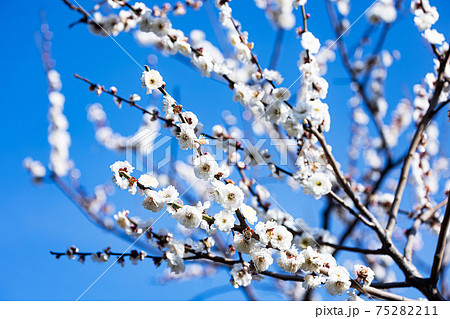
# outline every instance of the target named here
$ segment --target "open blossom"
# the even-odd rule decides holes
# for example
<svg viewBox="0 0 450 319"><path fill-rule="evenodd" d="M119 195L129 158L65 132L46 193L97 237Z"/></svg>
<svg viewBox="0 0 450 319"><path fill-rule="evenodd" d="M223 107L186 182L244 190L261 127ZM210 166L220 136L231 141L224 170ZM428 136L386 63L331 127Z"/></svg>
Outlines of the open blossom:
<svg viewBox="0 0 450 319"><path fill-rule="evenodd" d="M234 224L236 220L232 211L227 210L223 210L218 213L214 215L214 220L215 218L214 225L221 231L227 233L229 233L234 226Z"/></svg>
<svg viewBox="0 0 450 319"><path fill-rule="evenodd" d="M364 285L370 285L374 278L374 271L370 268L366 266L358 264L354 266L354 271L357 277L356 280L357 282L363 281Z"/></svg>
<svg viewBox="0 0 450 319"><path fill-rule="evenodd" d="M267 270L273 262L272 254L270 250L266 248L257 248L252 251L251 252L251 257L255 265L256 269L260 272Z"/></svg>
<svg viewBox="0 0 450 319"><path fill-rule="evenodd" d="M371 6L369 10L367 11L366 15L368 19L372 24L376 24L382 22L382 21L386 23L391 23L395 21L397 17L397 11L395 7L395 4L393 0L378 0L375 4Z"/></svg>
<svg viewBox="0 0 450 319"><path fill-rule="evenodd" d="M301 34L301 44L303 48L304 49L309 51L310 53L315 54L319 52L320 46L320 42L311 32L307 31Z"/></svg>
<svg viewBox="0 0 450 319"><path fill-rule="evenodd" d="M129 213L128 209L123 211L119 211L115 216L114 214L114 219L116 220L116 224L121 228L124 229L128 229L131 225L131 223L127 216Z"/></svg>
<svg viewBox="0 0 450 319"><path fill-rule="evenodd" d="M142 186L150 188L154 188L158 187L159 183L157 179L151 175L149 174L144 174L139 177L138 182L143 185Z"/></svg>
<svg viewBox="0 0 450 319"><path fill-rule="evenodd" d="M278 71L265 69L263 71L263 76L266 80L271 81L275 81L278 85L282 83L284 79Z"/></svg>
<svg viewBox="0 0 450 319"><path fill-rule="evenodd" d="M261 244L267 245L270 243L273 247L282 250L288 249L291 245L293 237L292 233L288 231L286 227L279 225L273 221L267 221L266 223L260 222L255 226L255 231L259 236Z"/></svg>
<svg viewBox="0 0 450 319"><path fill-rule="evenodd" d="M193 129L186 123L182 123L178 126L180 127L180 131L177 135L177 140L178 138L179 145L182 150L185 150L194 148L197 138Z"/></svg>
<svg viewBox="0 0 450 319"><path fill-rule="evenodd" d="M210 72L213 71L214 65L212 59L208 56L204 55L200 55L200 56L195 55L191 61L202 73L202 76L210 77Z"/></svg>
<svg viewBox="0 0 450 319"><path fill-rule="evenodd" d="M197 207L196 206L184 205L183 207L177 210L176 214L174 214L174 216L178 221L180 224L189 229L193 229L199 227L202 220L202 211Z"/></svg>
<svg viewBox="0 0 450 319"><path fill-rule="evenodd" d="M167 186L169 187L164 188L158 192L158 195L163 202L166 203L173 203L177 201L179 194L175 187L171 185Z"/></svg>
<svg viewBox="0 0 450 319"><path fill-rule="evenodd" d="M325 286L326 290L333 296L337 295L341 295L341 294L349 289L351 285L350 277L348 271L344 267L340 266L330 268L328 272L328 277Z"/></svg>
<svg viewBox="0 0 450 319"><path fill-rule="evenodd" d="M256 211L251 207L245 204L243 204L240 206L240 210L242 214L248 223L252 225L258 220Z"/></svg>
<svg viewBox="0 0 450 319"><path fill-rule="evenodd" d="M304 188L303 190L305 194L311 194L317 199L321 198L322 196L327 194L331 191L332 187L332 185L329 177L328 174L320 172L316 172L309 178L304 183Z"/></svg>
<svg viewBox="0 0 450 319"><path fill-rule="evenodd" d="M255 233L259 235L259 239L262 244L267 245L268 245L270 241L273 236L273 231L276 226L277 228L277 223L269 220L266 223L260 222L255 226Z"/></svg>
<svg viewBox="0 0 450 319"><path fill-rule="evenodd" d="M141 78L142 86L147 88L147 94L151 94L153 90L156 90L163 86L164 82L162 77L158 71L156 70L150 70L148 71L144 71L142 76Z"/></svg>
<svg viewBox="0 0 450 319"><path fill-rule="evenodd" d="M257 241L253 238L247 239L241 234L236 234L234 237L233 244L237 251L246 254L250 254L252 250L256 247Z"/></svg>
<svg viewBox="0 0 450 319"><path fill-rule="evenodd" d="M231 210L235 210L239 208L243 202L244 198L244 194L242 190L238 186L231 184L224 184L218 181L214 181L214 186L216 187L218 194L218 202L223 208Z"/></svg>
<svg viewBox="0 0 450 319"><path fill-rule="evenodd" d="M110 166L111 171L114 173L114 179L119 188L124 189L128 188L129 184L129 182L127 178L123 178L120 173L122 172L127 174L128 175L133 172L134 168L128 161L118 161L116 162Z"/></svg>
<svg viewBox="0 0 450 319"><path fill-rule="evenodd" d="M273 230L272 237L270 241L271 245L275 248L282 249L288 249L291 245L291 244L293 237L292 233L287 230L287 228L281 225L277 225Z"/></svg>
<svg viewBox="0 0 450 319"><path fill-rule="evenodd" d="M322 275L315 275L309 274L304 277L305 280L303 284L303 287L306 288L314 289L318 287L322 284L326 282L326 277Z"/></svg>
<svg viewBox="0 0 450 319"><path fill-rule="evenodd" d="M319 273L320 268L325 264L326 260L325 256L322 254L316 251L309 246L305 250L301 251L300 255L302 258L302 263L300 267L305 271L307 271L315 273Z"/></svg>
<svg viewBox="0 0 450 319"><path fill-rule="evenodd" d="M215 177L214 176L218 173L219 167L217 163L213 157L209 154L204 154L194 159L193 163L195 176L200 179L207 180L208 180Z"/></svg>
<svg viewBox="0 0 450 319"><path fill-rule="evenodd" d="M424 31L422 35L430 44L442 45L445 40L445 36L434 29L428 29Z"/></svg>
<svg viewBox="0 0 450 319"><path fill-rule="evenodd" d="M230 274L233 278L233 286L236 288L241 287L239 286L245 287L251 284L252 276L248 270L248 266L240 263L236 263L233 267L230 272Z"/></svg>
<svg viewBox="0 0 450 319"><path fill-rule="evenodd" d="M295 273L300 269L300 265L301 265L303 261L302 257L298 254L298 251L294 248L279 252L280 257L277 258L277 263L280 268L284 271L290 272L291 273Z"/></svg>
<svg viewBox="0 0 450 319"><path fill-rule="evenodd" d="M182 273L185 271L185 267L183 258L179 255L170 251L169 251L165 253L165 261L166 259L168 265L172 272L176 274Z"/></svg>
<svg viewBox="0 0 450 319"><path fill-rule="evenodd" d="M268 121L269 121L275 124L281 124L285 122L290 114L290 110L288 106L286 104L281 101L276 101L268 106L265 113Z"/></svg>
<svg viewBox="0 0 450 319"><path fill-rule="evenodd" d="M159 212L164 206L164 202L158 192L151 190L145 190L144 192L145 196L144 201L143 199L142 205L144 208L153 212Z"/></svg>

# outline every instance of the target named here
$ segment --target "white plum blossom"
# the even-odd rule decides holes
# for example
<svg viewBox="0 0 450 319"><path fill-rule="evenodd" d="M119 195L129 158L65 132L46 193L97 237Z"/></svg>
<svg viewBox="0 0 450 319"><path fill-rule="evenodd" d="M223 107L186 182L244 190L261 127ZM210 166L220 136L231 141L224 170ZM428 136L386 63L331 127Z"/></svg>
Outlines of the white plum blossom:
<svg viewBox="0 0 450 319"><path fill-rule="evenodd" d="M276 82L278 85L282 83L283 82L283 78L279 72L275 70L271 70L265 69L263 71L263 77L267 80Z"/></svg>
<svg viewBox="0 0 450 319"><path fill-rule="evenodd" d="M272 254L270 250L265 248L257 248L253 250L252 250L250 256L251 254L251 259L252 259L257 270L260 272L267 270L273 262Z"/></svg>
<svg viewBox="0 0 450 319"><path fill-rule="evenodd" d="M397 9L396 11L394 0L378 0L375 4L371 6L369 10L367 11L366 15L368 19L372 24L376 24L381 22L390 23L394 22L397 17Z"/></svg>
<svg viewBox="0 0 450 319"><path fill-rule="evenodd" d="M250 285L252 278L251 274L248 271L248 266L241 263L236 263L233 267L230 272L230 274L233 278L233 285L235 288L242 287L240 286L245 287L249 285Z"/></svg>
<svg viewBox="0 0 450 319"><path fill-rule="evenodd" d="M185 271L185 267L183 258L179 255L175 253L169 251L165 253L165 259L171 271L177 274L182 273Z"/></svg>
<svg viewBox="0 0 450 319"><path fill-rule="evenodd" d="M127 216L129 213L128 209L123 211L119 211L115 216L114 214L114 219L116 220L116 224L121 228L124 229L128 229L131 225L131 223Z"/></svg>
<svg viewBox="0 0 450 319"><path fill-rule="evenodd" d="M127 178L122 178L121 173L127 174L128 175L133 172L134 168L128 161L118 161L116 162L110 166L111 171L114 173L114 179L116 183L119 187L120 189L124 189L128 188L129 184L129 182Z"/></svg>
<svg viewBox="0 0 450 319"><path fill-rule="evenodd" d="M144 192L145 196L144 201L143 199L142 205L144 208L153 212L159 212L164 206L164 202L159 193L153 190L145 190Z"/></svg>
<svg viewBox="0 0 450 319"><path fill-rule="evenodd" d="M433 29L428 29L424 31L422 35L430 44L441 45L442 45L445 40L445 39L444 35L438 32L437 30Z"/></svg>
<svg viewBox="0 0 450 319"><path fill-rule="evenodd" d="M213 185L216 187L218 197L217 198L218 202L223 208L231 210L236 210L242 205L244 198L244 194L242 190L238 186L231 184L225 184L215 180Z"/></svg>
<svg viewBox="0 0 450 319"><path fill-rule="evenodd" d="M288 249L291 245L291 241L292 243L293 236L291 232L287 230L287 228L281 225L278 225L273 229L272 236L270 240L270 245L271 243L272 247L277 248L281 250L284 249Z"/></svg>
<svg viewBox="0 0 450 319"><path fill-rule="evenodd" d="M320 42L311 32L307 31L302 33L301 38L301 44L303 48L304 49L309 51L310 53L315 54L319 52L320 46Z"/></svg>
<svg viewBox="0 0 450 319"><path fill-rule="evenodd" d="M375 275L374 271L370 268L366 266L358 264L354 266L354 271L357 277L356 280L357 282L363 281L364 285L365 285L369 286L373 280Z"/></svg>
<svg viewBox="0 0 450 319"><path fill-rule="evenodd" d="M306 288L314 289L318 287L322 284L326 282L326 277L322 275L317 275L307 274L304 278L305 282L304 280L303 286Z"/></svg>
<svg viewBox="0 0 450 319"><path fill-rule="evenodd" d="M138 182L143 186L149 188L154 188L158 187L159 183L157 179L153 176L149 174L144 174L139 177Z"/></svg>
<svg viewBox="0 0 450 319"><path fill-rule="evenodd" d="M252 207L245 204L243 204L240 206L240 210L242 214L248 223L252 225L258 220L257 216L257 212Z"/></svg>
<svg viewBox="0 0 450 319"><path fill-rule="evenodd" d="M330 178L328 174L323 172L316 172L309 178L304 182L304 186L303 190L305 194L311 194L317 199L321 198L322 196L327 194L331 191L332 187L332 182L331 184Z"/></svg>
<svg viewBox="0 0 450 319"><path fill-rule="evenodd" d="M142 86L147 88L147 90L146 94L151 94L153 90L157 90L164 85L164 82L162 77L158 71L156 70L151 70L147 71L144 71L142 76L141 78Z"/></svg>
<svg viewBox="0 0 450 319"><path fill-rule="evenodd" d="M348 271L344 267L340 266L330 268L328 272L328 276L326 282L324 286L326 288L327 292L334 296L336 295L340 295L349 289L351 285L350 277Z"/></svg>
<svg viewBox="0 0 450 319"><path fill-rule="evenodd" d="M219 167L216 161L212 156L212 155L208 153L197 157L193 160L194 170L195 176L200 179L207 180L214 178L214 176L218 173L219 169Z"/></svg>
<svg viewBox="0 0 450 319"><path fill-rule="evenodd" d="M276 101L268 106L266 110L266 114L267 120L275 124L281 124L285 122L290 114L290 110L288 106L284 103L281 101Z"/></svg>
<svg viewBox="0 0 450 319"><path fill-rule="evenodd" d="M183 207L177 210L176 214L173 215L178 221L180 224L189 229L193 229L199 227L202 220L202 211L196 206L184 205Z"/></svg>
<svg viewBox="0 0 450 319"><path fill-rule="evenodd" d="M302 262L300 266L302 270L315 273L319 273L320 272L320 268L324 265L326 261L326 257L322 254L316 251L309 246L305 249L300 252L301 260Z"/></svg>
<svg viewBox="0 0 450 319"><path fill-rule="evenodd" d="M233 240L233 244L237 251L246 254L250 254L252 250L256 247L257 243L257 240L253 238L247 239L241 234L236 234Z"/></svg>
<svg viewBox="0 0 450 319"><path fill-rule="evenodd" d="M234 226L234 224L236 220L232 211L227 210L223 210L218 213L214 215L214 224L218 230L223 231L221 232L229 233Z"/></svg>
<svg viewBox="0 0 450 319"><path fill-rule="evenodd" d="M280 257L277 258L277 263L280 268L284 271L290 272L291 273L295 273L300 269L300 265L303 263L303 259L295 248L294 248L279 252Z"/></svg>
<svg viewBox="0 0 450 319"><path fill-rule="evenodd" d="M190 125L186 123L182 123L178 126L180 127L180 131L177 135L178 142L181 149L184 150L191 149L195 147L195 143L197 140L197 136L196 136L194 131Z"/></svg>
<svg viewBox="0 0 450 319"><path fill-rule="evenodd" d="M161 189L163 190L158 191L158 195L162 202L163 201L165 203L173 203L177 201L179 194L175 187L173 185L169 185L168 187Z"/></svg>
<svg viewBox="0 0 450 319"><path fill-rule="evenodd" d="M270 220L265 223L263 222L259 222L255 227L255 233L258 234L260 242L265 245L268 245L273 235L273 230L279 225L275 222Z"/></svg>

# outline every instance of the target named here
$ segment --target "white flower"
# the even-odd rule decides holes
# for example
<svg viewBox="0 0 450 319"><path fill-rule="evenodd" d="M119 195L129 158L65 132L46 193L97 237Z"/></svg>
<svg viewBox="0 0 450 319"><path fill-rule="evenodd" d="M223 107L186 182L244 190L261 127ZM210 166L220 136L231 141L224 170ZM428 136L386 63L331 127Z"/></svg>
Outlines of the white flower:
<svg viewBox="0 0 450 319"><path fill-rule="evenodd" d="M249 285L250 285L252 278L251 274L248 271L248 266L244 266L240 263L236 263L238 264L235 264L230 272L230 274L233 278L233 285L236 289L237 288L241 286L245 287Z"/></svg>
<svg viewBox="0 0 450 319"><path fill-rule="evenodd" d="M276 100L285 101L289 100L291 96L289 89L285 88L277 88L272 90L272 95Z"/></svg>
<svg viewBox="0 0 450 319"><path fill-rule="evenodd" d="M180 53L185 56L189 56L192 50L191 46L188 42L187 44L187 38L185 37L183 38L177 38L176 42L174 44L176 50Z"/></svg>
<svg viewBox="0 0 450 319"><path fill-rule="evenodd" d="M158 192L158 195L161 200L165 203L173 203L177 201L179 194L175 187L171 185L167 186L169 187L164 188Z"/></svg>
<svg viewBox="0 0 450 319"><path fill-rule="evenodd" d="M281 225L277 225L273 230L272 236L270 240L271 245L275 248L277 248L281 250L284 249L288 249L291 245L291 244L293 237L292 233L287 230L287 228Z"/></svg>
<svg viewBox="0 0 450 319"><path fill-rule="evenodd" d="M182 115L186 121L192 129L195 129L198 123L199 122L197 117L193 112L187 111L185 112L183 112Z"/></svg>
<svg viewBox="0 0 450 319"><path fill-rule="evenodd" d="M242 190L238 186L231 184L224 184L218 181L213 181L213 185L217 188L218 196L218 202L223 208L235 211L242 205L244 198L244 194Z"/></svg>
<svg viewBox="0 0 450 319"><path fill-rule="evenodd" d="M311 32L307 31L301 34L301 44L304 49L309 51L310 53L315 54L319 51L320 47L320 42Z"/></svg>
<svg viewBox="0 0 450 319"><path fill-rule="evenodd" d="M334 296L337 295L341 295L345 291L349 289L351 285L350 277L348 271L344 267L340 266L330 268L328 272L328 277L326 282L325 287L328 292L329 293Z"/></svg>
<svg viewBox="0 0 450 319"><path fill-rule="evenodd" d="M202 211L197 208L199 207L194 206L184 205L182 208L178 209L174 216L178 221L180 224L189 229L193 229L199 227L202 220Z"/></svg>
<svg viewBox="0 0 450 319"><path fill-rule="evenodd" d="M300 266L303 262L302 258L298 253L296 249L290 249L288 250L279 252L280 257L278 258L277 259L277 263L280 268L284 271L290 272L291 273L295 273L299 270Z"/></svg>
<svg viewBox="0 0 450 319"><path fill-rule="evenodd" d="M184 150L190 149L194 148L195 142L197 138L193 129L186 123L182 123L178 126L180 127L180 131L177 135L178 142L181 149Z"/></svg>
<svg viewBox="0 0 450 319"><path fill-rule="evenodd" d="M202 76L210 77L210 73L213 69L214 65L211 59L211 58L208 57L204 55L199 56L195 55L191 61L202 73Z"/></svg>
<svg viewBox="0 0 450 319"><path fill-rule="evenodd" d="M331 191L332 187L332 185L328 174L320 172L316 172L306 181L304 183L304 188L303 190L305 194L311 194L317 199L321 198L322 195L326 195L327 194Z"/></svg>
<svg viewBox="0 0 450 319"><path fill-rule="evenodd" d="M438 32L434 29L428 29L424 31L422 35L430 44L442 45L442 44L445 40L445 39L444 35Z"/></svg>
<svg viewBox="0 0 450 319"><path fill-rule="evenodd" d="M305 280L303 284L303 287L307 289L309 288L314 289L318 287L322 284L325 283L326 279L324 276L320 275L313 275L309 274L304 277Z"/></svg>
<svg viewBox="0 0 450 319"><path fill-rule="evenodd" d="M144 201L143 199L142 205L144 208L153 212L159 212L164 206L164 202L158 192L151 190L145 190L144 192L145 196Z"/></svg>
<svg viewBox="0 0 450 319"><path fill-rule="evenodd" d="M129 184L129 182L127 178L122 178L121 174L120 173L122 172L127 174L128 175L133 172L134 168L128 161L118 161L116 162L110 166L111 171L114 173L114 177L116 184L120 187L118 188L124 189L128 188Z"/></svg>
<svg viewBox="0 0 450 319"><path fill-rule="evenodd" d="M234 216L232 211L227 210L223 210L218 213L214 215L214 220L215 218L214 225L221 231L227 233L229 233L234 226L234 223L236 219Z"/></svg>
<svg viewBox="0 0 450 319"><path fill-rule="evenodd" d="M234 47L235 47L236 53L237 58L242 62L248 62L250 61L252 56L251 53L250 48L249 50L248 46L241 42L237 43Z"/></svg>
<svg viewBox="0 0 450 319"><path fill-rule="evenodd" d="M205 154L203 155L198 157L194 159L193 163L195 176L200 179L207 180L211 179L212 178L218 173L219 167L217 163L213 157L209 154Z"/></svg>
<svg viewBox="0 0 450 319"><path fill-rule="evenodd" d="M278 85L282 83L283 81L283 79L281 75L278 71L272 70L264 69L263 74L263 76L266 80L271 81L275 81Z"/></svg>
<svg viewBox="0 0 450 319"><path fill-rule="evenodd" d="M300 138L303 134L304 132L303 127L298 121L294 119L289 118L284 122L283 121L282 126L285 131L286 129L286 133L289 137Z"/></svg>
<svg viewBox="0 0 450 319"><path fill-rule="evenodd" d="M259 235L259 239L262 244L267 245L270 241L273 235L274 228L277 227L277 223L273 221L267 221L266 223L260 222L255 226L255 233Z"/></svg>
<svg viewBox="0 0 450 319"><path fill-rule="evenodd" d="M139 177L138 182L143 185L142 186L151 188L155 188L158 187L159 183L157 179L149 174L144 174Z"/></svg>
<svg viewBox="0 0 450 319"><path fill-rule="evenodd" d="M325 264L326 260L324 257L324 255L314 250L309 246L307 249L301 251L300 255L302 258L302 262L300 266L304 271L308 272L319 273L320 268Z"/></svg>
<svg viewBox="0 0 450 319"><path fill-rule="evenodd" d="M130 227L131 223L128 218L127 216L129 212L128 210L123 210L125 211L120 211L116 214L114 216L115 221L116 219L116 223L120 228L124 229L128 229Z"/></svg>
<svg viewBox="0 0 450 319"><path fill-rule="evenodd" d="M276 101L268 106L265 113L268 121L269 121L275 124L281 124L285 122L290 114L290 110L289 108L284 102L280 101Z"/></svg>
<svg viewBox="0 0 450 319"><path fill-rule="evenodd" d="M356 279L358 282L363 281L363 282L365 286L369 286L373 280L375 275L373 270L372 269L368 267L363 265L358 264L354 266L354 271L357 277Z"/></svg>
<svg viewBox="0 0 450 319"><path fill-rule="evenodd" d="M254 249L251 253L251 257L255 265L256 269L260 272L267 270L273 262L272 254L271 253L269 249L263 248L259 248L261 249Z"/></svg>
<svg viewBox="0 0 450 319"><path fill-rule="evenodd" d="M245 238L242 234L236 234L233 240L233 244L237 251L246 254L250 254L251 252L255 247L257 243L257 242L254 238L246 239Z"/></svg>
<svg viewBox="0 0 450 319"><path fill-rule="evenodd" d="M245 204L243 204L240 206L240 210L246 221L252 225L258 220L256 211L251 207Z"/></svg>
<svg viewBox="0 0 450 319"><path fill-rule="evenodd" d="M163 86L164 82L162 77L158 71L156 70L152 70L148 71L144 71L142 76L141 78L142 86L147 88L147 90L146 94L151 94L153 90L156 90Z"/></svg>
<svg viewBox="0 0 450 319"><path fill-rule="evenodd" d="M177 254L169 251L165 253L167 262L169 267L170 267L171 271L177 274L182 273L185 271L185 267L184 263L183 258Z"/></svg>

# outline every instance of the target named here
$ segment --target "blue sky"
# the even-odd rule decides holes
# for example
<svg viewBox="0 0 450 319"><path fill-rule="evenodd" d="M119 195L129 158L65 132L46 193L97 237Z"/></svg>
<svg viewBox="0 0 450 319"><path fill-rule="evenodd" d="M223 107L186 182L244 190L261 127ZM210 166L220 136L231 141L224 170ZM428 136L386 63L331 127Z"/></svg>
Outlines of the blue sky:
<svg viewBox="0 0 450 319"><path fill-rule="evenodd" d="M128 243L109 234L90 223L53 185L34 186L20 163L27 155L47 163L49 148L47 141L47 116L48 104L46 79L34 40L34 34L40 27L40 11L45 9L50 27L54 34L52 50L63 82L63 93L66 97L65 113L69 120L72 139L71 156L82 173L81 183L89 189L110 179L109 165L117 160L123 160L123 155L107 151L96 144L92 125L86 120L86 105L101 101L108 114L110 124L125 136L135 132L141 121L140 113L125 107L119 111L107 96L98 97L88 91L86 85L72 76L76 73L107 86L114 85L126 96L131 93L145 94L140 87L141 69L109 38L96 37L88 32L85 25L78 25L68 30L68 25L80 17L59 1L55 0L26 1L20 5L27 8L18 14L17 2L0 1L0 23L2 28L0 57L3 74L0 87L3 113L2 155L0 159L4 171L0 194L3 206L0 252L0 300L75 300L110 264L95 264L89 261L83 265L63 259L58 261L48 254L50 250L63 251L73 243L85 251L97 251L111 244L115 252L128 248ZM208 297L212 300L244 300L244 294L228 285L229 276L224 269L211 278L161 285L156 281L163 269L156 269L151 262L147 261L137 266L113 266L82 299L85 300L187 300L197 295L198 299ZM210 132L213 123L217 122L223 109L228 109L240 119L241 106L232 101L232 93L223 84L204 78L178 60L162 56L152 49L140 47L136 44L131 34L122 34L115 39L140 63L145 65L148 54L156 54L158 58L157 68L163 75L169 91L178 91L183 105L197 114L205 125L205 131ZM432 56L408 14L401 17L394 27L386 43L386 48L392 50L399 49L403 57L391 67L385 94L392 108L402 96L412 97L412 85L420 82L424 75L432 70ZM350 139L347 101L351 94L348 88L348 79L338 59L330 68L326 78L331 84L326 102L331 106L332 126L327 138L331 145L340 145ZM254 50L263 66L268 66L276 33L261 11L249 0L231 2L236 18L241 21L255 44ZM294 82L299 75L296 65L301 46L293 30L285 34L278 68L285 78L285 86ZM187 32L193 29L205 29L208 39L217 44L216 36L210 22L218 14L215 9L205 8L195 12L190 11L187 16L173 19L174 26ZM304 204L300 212L291 196L280 192L275 196L285 209L317 226L321 204L299 194L295 194ZM307 8L310 13L309 28L322 41L334 37L322 1L309 1ZM449 36L450 24L450 2L443 0L431 2L438 7L441 16L436 26L438 30ZM140 203L132 200L123 194L116 193L111 199L118 209L140 210ZM257 295L263 299L281 299L280 295L272 291L272 281L264 281L256 285ZM354 21L373 1L355 1L350 18ZM367 25L364 18L356 23L348 40L351 44ZM341 162L346 163L345 147L336 146L335 155ZM159 226L174 227L175 223L167 217ZM89 7L91 2L86 0L79 3ZM403 154L401 145L394 155ZM442 115L439 123L446 123ZM435 241L427 241L433 248Z"/></svg>

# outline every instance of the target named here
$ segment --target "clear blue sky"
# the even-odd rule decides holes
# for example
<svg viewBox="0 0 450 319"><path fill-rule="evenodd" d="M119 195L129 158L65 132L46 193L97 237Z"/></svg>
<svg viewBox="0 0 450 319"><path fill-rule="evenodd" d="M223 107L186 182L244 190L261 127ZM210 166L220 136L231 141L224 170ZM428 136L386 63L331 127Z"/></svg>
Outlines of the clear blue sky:
<svg viewBox="0 0 450 319"><path fill-rule="evenodd" d="M140 87L141 69L109 38L103 38L91 35L83 24L68 30L68 25L80 17L58 0L26 1L19 3L12 1L0 1L1 44L0 57L2 73L0 92L2 97L3 125L1 142L3 175L1 186L2 216L0 242L0 300L75 300L110 264L95 264L89 261L83 265L63 259L58 261L49 254L50 250L62 251L74 243L83 251L96 251L110 245L114 251L123 251L129 244L95 227L52 185L33 186L21 163L27 155L47 163L49 148L47 141L47 115L48 105L46 80L33 36L40 27L40 10L46 10L48 22L53 33L53 56L57 62L56 69L62 74L63 92L66 97L65 113L69 120L72 139L71 156L83 174L81 181L89 189L110 179L109 165L115 161L124 159L124 155L109 152L96 144L92 125L86 120L86 105L95 102L102 102L108 113L110 124L124 135L133 134L140 123L141 114L126 107L119 111L108 97L98 98L87 90L86 85L73 77L75 72L101 84L117 86L125 96L130 93L144 93ZM163 269L156 269L149 260L137 266L115 266L84 296L83 300L187 300L199 294L198 298L241 300L245 298L241 291L232 288L225 268L213 278L161 285L156 282ZM225 107L239 117L241 107L232 101L232 93L222 84L204 78L175 59L161 56L152 49L137 46L131 34L123 34L116 39L139 62L144 64L149 54L156 53L159 58L157 67L163 75L170 92L179 89L183 105L196 113L209 131ZM402 17L392 30L386 45L389 50L400 49L403 56L391 69L385 92L392 108L402 96L412 97L412 85L420 82L424 75L432 69L431 55L409 16ZM326 102L330 105L332 124L328 139L331 144L338 145L349 140L347 100L350 96L347 77L338 60L331 66L326 78L331 84ZM254 50L263 66L268 65L276 32L250 0L234 0L231 4L236 18L241 21L255 44ZM292 83L299 75L296 65L300 46L293 31L286 33L278 68L284 76L286 85ZM307 7L312 16L308 26L321 41L333 37L323 1L309 1ZM320 203L310 200L300 194L294 195L306 203L300 212L289 195L277 194L277 199L287 210L317 226ZM186 32L196 28L206 29L208 39L217 44L205 8L173 20L174 26ZM450 37L450 2L443 0L431 1L438 6L441 15L436 27ZM111 199L118 209L127 208L140 211L140 203L122 194L116 194ZM263 299L279 300L280 296L272 291L272 281L268 280L256 285L257 295ZM350 18L354 20L371 4L371 0L355 1ZM367 25L364 18L354 25L355 36L361 33ZM346 159L344 147L335 147L336 157L345 164ZM157 226L174 227L175 223L168 218ZM79 1L89 8L90 0ZM403 154L401 145L396 154Z"/></svg>

